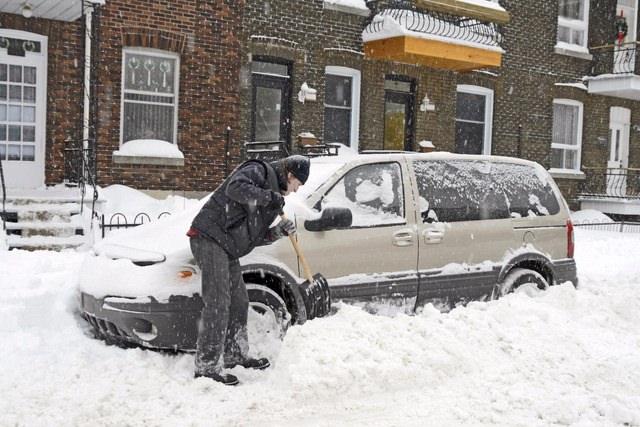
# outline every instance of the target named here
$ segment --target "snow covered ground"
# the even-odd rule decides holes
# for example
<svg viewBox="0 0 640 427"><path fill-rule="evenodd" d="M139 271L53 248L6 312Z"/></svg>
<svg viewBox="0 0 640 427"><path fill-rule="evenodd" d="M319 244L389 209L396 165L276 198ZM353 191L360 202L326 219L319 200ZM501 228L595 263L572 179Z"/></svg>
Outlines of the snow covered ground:
<svg viewBox="0 0 640 427"><path fill-rule="evenodd" d="M137 349L123 350L92 339L86 324L78 317L73 283L85 253L0 251L0 426L105 425L159 426L264 425L437 425L494 425L517 426L558 425L603 426L640 424L640 235L576 230L576 256L581 284L578 290L569 285L557 286L533 298L519 293L491 303L473 303L443 315L428 305L419 315L376 316L342 303L336 315L290 329L283 342L255 342L254 351L271 356L275 365L262 373L235 368L242 385L229 388L205 379L193 380L193 354L172 355Z"/></svg>

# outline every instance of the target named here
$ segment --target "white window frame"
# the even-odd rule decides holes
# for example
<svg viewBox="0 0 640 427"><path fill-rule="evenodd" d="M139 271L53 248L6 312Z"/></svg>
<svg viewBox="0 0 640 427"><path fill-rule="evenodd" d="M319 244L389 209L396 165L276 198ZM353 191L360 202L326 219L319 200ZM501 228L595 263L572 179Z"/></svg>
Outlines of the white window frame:
<svg viewBox="0 0 640 427"><path fill-rule="evenodd" d="M180 88L179 84L180 68L180 57L177 53L151 48L129 47L122 48L121 69L121 94L120 117L120 147L124 143L123 139L124 119L125 89L125 81L126 75L125 68L126 64L125 61L126 53L138 53L150 56L154 56L176 60L174 80L174 94L175 98L174 109L174 113L173 140L169 143L177 144L177 128ZM125 92L158 95L150 92L140 91L132 91L128 90Z"/></svg>
<svg viewBox="0 0 640 427"><path fill-rule="evenodd" d="M553 100L553 104L560 104L578 107L578 121L576 135L576 145L553 143L553 134L552 137L551 149L571 150L576 152L576 167L571 169L563 168L550 168L549 172L559 173L582 174L581 169L581 155L582 143L583 121L583 114L584 108L582 102L570 99L558 98ZM552 111L552 133L553 131L553 125L555 121L555 115Z"/></svg>
<svg viewBox="0 0 640 427"><path fill-rule="evenodd" d="M581 0L584 5L584 18L581 20L571 19L563 17L558 14L558 28L563 27L568 28L572 33L574 30L583 31L583 39L581 44L570 43L559 40L559 31L557 31L556 42L557 40L556 48L566 48L576 50L583 53L588 53L588 40L589 18L589 0ZM574 37L570 37L571 40Z"/></svg>
<svg viewBox="0 0 640 427"><path fill-rule="evenodd" d="M351 101L351 116L350 139L350 147L358 152L359 149L359 127L360 105L361 81L361 74L360 70L350 68L341 66L325 66L325 74L349 77L352 79ZM328 104L324 103L324 108L326 108Z"/></svg>
<svg viewBox="0 0 640 427"><path fill-rule="evenodd" d="M485 87L472 85L457 85L456 93L460 92L484 96L485 98L484 136L482 155L491 155L492 147L492 132L493 114L494 94L493 90ZM480 122L465 120L459 120L456 113L455 121L458 122L458 121L474 123L478 123Z"/></svg>

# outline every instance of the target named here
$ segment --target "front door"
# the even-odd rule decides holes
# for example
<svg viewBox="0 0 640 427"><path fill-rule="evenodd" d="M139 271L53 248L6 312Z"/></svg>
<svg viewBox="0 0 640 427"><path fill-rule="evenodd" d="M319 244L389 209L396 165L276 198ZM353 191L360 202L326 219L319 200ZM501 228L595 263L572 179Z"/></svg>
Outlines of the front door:
<svg viewBox="0 0 640 427"><path fill-rule="evenodd" d="M621 44L616 43L614 54L614 73L633 73L635 68L636 44L635 46L636 34L637 10L637 0L617 0L616 15L624 19L627 25L627 33Z"/></svg>
<svg viewBox="0 0 640 427"><path fill-rule="evenodd" d="M325 208L333 206L348 207L352 213L352 226L347 229L313 232L302 230L299 236L304 252L315 271L320 272L329 280L333 298L412 298L416 296L417 284L416 268L418 246L415 233L415 214L405 162L393 162L369 163L356 166L348 171L324 192L316 208Z"/></svg>
<svg viewBox="0 0 640 427"><path fill-rule="evenodd" d="M46 129L47 37L21 31L0 29L0 154L6 185L10 188L35 188L44 185L44 162Z"/></svg>
<svg viewBox="0 0 640 427"><path fill-rule="evenodd" d="M384 139L383 150L388 150L411 151L413 146L413 117L414 95L414 84L408 81L390 80L386 80L385 85Z"/></svg>
<svg viewBox="0 0 640 427"><path fill-rule="evenodd" d="M252 115L252 140L258 142L280 142L288 147L290 136L290 95L291 91L288 65L284 64L259 61L253 61L252 66L253 104Z"/></svg>
<svg viewBox="0 0 640 427"><path fill-rule="evenodd" d="M610 112L610 136L609 157L607 165L607 194L613 196L626 196L626 176L628 164L630 124L630 109L619 107L611 107Z"/></svg>

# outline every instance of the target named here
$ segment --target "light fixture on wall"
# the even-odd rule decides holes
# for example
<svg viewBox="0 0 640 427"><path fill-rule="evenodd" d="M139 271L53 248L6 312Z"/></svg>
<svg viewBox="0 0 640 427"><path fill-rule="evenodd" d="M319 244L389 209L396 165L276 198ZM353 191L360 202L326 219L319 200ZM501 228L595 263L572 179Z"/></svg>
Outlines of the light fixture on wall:
<svg viewBox="0 0 640 427"><path fill-rule="evenodd" d="M430 100L427 94L426 93L420 105L420 111L424 112L429 111L435 111L436 107L434 103Z"/></svg>
<svg viewBox="0 0 640 427"><path fill-rule="evenodd" d="M22 6L22 14L24 18L30 18L33 16L33 12L32 7L29 2L25 2Z"/></svg>

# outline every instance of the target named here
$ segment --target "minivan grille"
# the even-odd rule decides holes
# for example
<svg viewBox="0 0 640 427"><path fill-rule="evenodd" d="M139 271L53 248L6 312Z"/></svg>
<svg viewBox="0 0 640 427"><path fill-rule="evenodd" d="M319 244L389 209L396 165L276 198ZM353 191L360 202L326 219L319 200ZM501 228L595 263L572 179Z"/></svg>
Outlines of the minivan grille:
<svg viewBox="0 0 640 427"><path fill-rule="evenodd" d="M88 313L84 313L84 317L87 321L94 329L94 330L100 334L115 337L129 337L129 334L117 327L114 323L107 320L98 318Z"/></svg>

